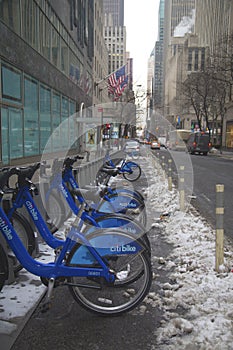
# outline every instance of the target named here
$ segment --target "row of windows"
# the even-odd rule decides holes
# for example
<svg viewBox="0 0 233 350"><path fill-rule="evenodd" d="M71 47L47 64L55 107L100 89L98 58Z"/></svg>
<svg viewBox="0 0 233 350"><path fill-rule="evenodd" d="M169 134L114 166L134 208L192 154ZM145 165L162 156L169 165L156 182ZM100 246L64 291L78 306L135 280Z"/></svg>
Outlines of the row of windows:
<svg viewBox="0 0 233 350"><path fill-rule="evenodd" d="M122 37L123 36L125 31L124 27L105 27L105 35L106 37L109 36Z"/></svg>
<svg viewBox="0 0 233 350"><path fill-rule="evenodd" d="M2 62L1 67L1 120L2 160L3 164L9 164L11 160L29 156L41 155L44 151L49 152L66 151L77 146L76 136L77 130L75 119L76 104L72 100L29 76L24 74L19 70Z"/></svg>
<svg viewBox="0 0 233 350"><path fill-rule="evenodd" d="M92 81L91 72L84 71L83 59L83 55L78 49L74 41L65 28L48 3L44 0L37 0L43 8L40 8L37 3L32 0L2 0L0 3L0 18L5 23L37 51L41 54L75 83L79 85L87 94L91 95L92 89ZM88 89L86 82L88 79Z"/></svg>
<svg viewBox="0 0 233 350"><path fill-rule="evenodd" d="M202 49L196 48L189 48L188 53L188 71L196 71L200 70L203 71L205 66L205 48L200 48Z"/></svg>

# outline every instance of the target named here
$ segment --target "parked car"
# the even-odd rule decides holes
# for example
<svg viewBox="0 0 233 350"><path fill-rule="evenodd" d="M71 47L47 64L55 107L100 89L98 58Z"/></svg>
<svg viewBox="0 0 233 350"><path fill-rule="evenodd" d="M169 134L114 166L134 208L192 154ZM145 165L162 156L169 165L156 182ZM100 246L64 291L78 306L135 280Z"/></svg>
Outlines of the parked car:
<svg viewBox="0 0 233 350"><path fill-rule="evenodd" d="M188 138L187 143L187 149L189 153L193 154L197 153L205 155L207 155L211 148L211 144L209 140L209 133L201 132L192 132Z"/></svg>
<svg viewBox="0 0 233 350"><path fill-rule="evenodd" d="M140 146L138 141L132 140L128 140L125 144L123 148L123 151L126 153L130 156L139 156L140 154Z"/></svg>
<svg viewBox="0 0 233 350"><path fill-rule="evenodd" d="M159 151L160 147L160 143L157 141L152 141L151 144L151 149L158 149Z"/></svg>

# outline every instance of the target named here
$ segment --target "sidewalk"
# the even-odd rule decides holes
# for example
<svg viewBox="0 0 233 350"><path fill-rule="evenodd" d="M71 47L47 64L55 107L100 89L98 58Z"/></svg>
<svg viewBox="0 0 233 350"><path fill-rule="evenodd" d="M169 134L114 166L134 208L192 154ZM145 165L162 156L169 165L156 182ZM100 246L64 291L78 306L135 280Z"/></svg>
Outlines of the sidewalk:
<svg viewBox="0 0 233 350"><path fill-rule="evenodd" d="M228 159L233 160L233 152L229 151L224 151L226 150L221 151L217 149L214 148L213 147L209 153L209 155L212 155Z"/></svg>
<svg viewBox="0 0 233 350"><path fill-rule="evenodd" d="M46 287L41 282L39 277L31 274L24 269L22 269L19 273L14 283L9 285L5 285L0 293L0 328L1 350L9 350L20 333L46 291ZM39 261L48 262L53 260L53 250L44 244L39 244L40 254Z"/></svg>
<svg viewBox="0 0 233 350"><path fill-rule="evenodd" d="M159 262L160 268L153 273L159 276L159 269L165 269L170 275L170 282L161 284L161 292L157 295L151 294L145 300L141 308L144 308L144 312L155 312L158 306L163 312L164 316L159 328L154 329L154 350L185 350L189 349L196 350L214 349L219 350L232 350L233 338L232 326L233 318L232 306L233 300L233 278L232 267L233 257L232 248L230 242L225 242L225 261L219 273L214 271L215 249L215 235L213 230L203 218L197 213L193 207L189 206L187 213L179 211L179 198L175 187L169 192L163 176L156 169L152 168L146 158L141 159L143 169L152 180L148 189L144 189L152 222L151 226L161 228L164 240L172 244L174 249L169 258L164 258L162 250L159 255L151 258ZM22 270L19 274L18 282L4 287L0 295L0 327L1 349L9 350L42 297L45 289L38 278ZM44 245L40 245L42 261L49 261L54 253ZM154 217L154 211L166 212L170 215L162 217L160 221Z"/></svg>

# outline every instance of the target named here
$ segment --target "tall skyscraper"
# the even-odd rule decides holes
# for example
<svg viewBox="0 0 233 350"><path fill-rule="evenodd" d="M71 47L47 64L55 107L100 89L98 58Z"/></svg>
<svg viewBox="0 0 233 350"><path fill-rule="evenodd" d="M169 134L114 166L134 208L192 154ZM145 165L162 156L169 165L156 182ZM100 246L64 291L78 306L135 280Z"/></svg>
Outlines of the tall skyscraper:
<svg viewBox="0 0 233 350"><path fill-rule="evenodd" d="M105 23L104 34L105 42L107 46L109 54L109 74L117 70L117 69L125 64L127 60L126 55L126 29L124 25L124 0L103 0L103 9L105 17Z"/></svg>
<svg viewBox="0 0 233 350"><path fill-rule="evenodd" d="M164 35L163 60L164 64L163 71L163 82L164 86L163 97L163 102L165 110L165 115L170 114L171 110L171 100L175 100L175 90L171 92L171 79L174 85L176 78L171 76L178 73L174 71L173 73L170 65L170 61L171 57L175 57L175 53L179 51L181 43L180 37L184 37L185 33L194 33L194 20L193 18L195 11L196 0L166 0L164 4L165 4L164 13ZM170 78L168 79L169 74L170 74Z"/></svg>
<svg viewBox="0 0 233 350"><path fill-rule="evenodd" d="M174 36L174 31L178 24L179 25L180 24L184 16L185 17L191 17L192 15L192 10L196 9L195 8L195 0L171 0L170 3L171 18L170 25L170 35L171 37Z"/></svg>
<svg viewBox="0 0 233 350"><path fill-rule="evenodd" d="M193 10L195 10L195 1L197 0L166 0L164 4L165 6L164 11L164 41L165 59L166 57L166 51L169 45L170 45L171 39L174 35L175 30L179 24L181 24L183 18L187 17L191 18L193 14Z"/></svg>
<svg viewBox="0 0 233 350"><path fill-rule="evenodd" d="M119 26L123 27L124 25L124 0L104 0L103 2L103 6L104 14L107 15L108 19L108 25L111 26Z"/></svg>
<svg viewBox="0 0 233 350"><path fill-rule="evenodd" d="M207 46L210 48L210 52L213 53L215 45L224 35L229 36L233 33L233 11L232 0L196 0L196 13L195 28L195 32L198 36L199 46Z"/></svg>
<svg viewBox="0 0 233 350"><path fill-rule="evenodd" d="M164 1L166 0L160 0L159 12L159 16L158 20L159 24L158 33L158 41L156 41L155 46L155 57L154 78L153 95L154 105L157 107L161 107L163 99L163 62L164 34Z"/></svg>

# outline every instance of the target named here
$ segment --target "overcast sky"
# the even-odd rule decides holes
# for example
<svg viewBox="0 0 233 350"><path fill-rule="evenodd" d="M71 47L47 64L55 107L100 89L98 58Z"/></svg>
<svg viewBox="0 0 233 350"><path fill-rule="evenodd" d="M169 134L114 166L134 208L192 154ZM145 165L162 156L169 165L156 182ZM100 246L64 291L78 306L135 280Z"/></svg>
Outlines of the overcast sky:
<svg viewBox="0 0 233 350"><path fill-rule="evenodd" d="M124 0L125 6L124 20L126 28L127 36L127 40L126 45L127 49L130 53L130 57L133 58L134 84L136 85L141 84L146 88L147 67L147 63L154 46L155 42L158 38L158 20L159 0L145 0L141 1L129 0Z"/></svg>

